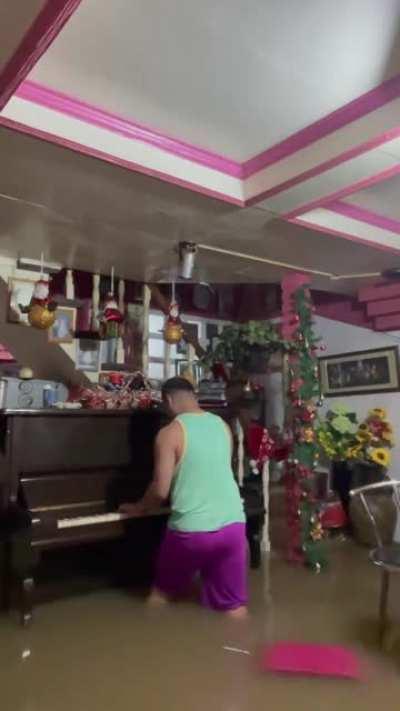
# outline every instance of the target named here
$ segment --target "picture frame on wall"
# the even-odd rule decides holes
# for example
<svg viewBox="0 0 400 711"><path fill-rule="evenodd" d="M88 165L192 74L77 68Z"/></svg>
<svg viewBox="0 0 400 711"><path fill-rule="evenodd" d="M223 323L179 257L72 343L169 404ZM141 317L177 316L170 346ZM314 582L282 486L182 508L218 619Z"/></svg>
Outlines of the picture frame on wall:
<svg viewBox="0 0 400 711"><path fill-rule="evenodd" d="M399 366L399 353L396 346L321 357L319 361L322 390L325 397L337 397L349 395L358 395L400 391Z"/></svg>
<svg viewBox="0 0 400 711"><path fill-rule="evenodd" d="M53 343L64 344L73 343L75 337L76 321L77 312L75 308L67 307L61 307L59 306L56 311L56 318L54 324L49 330L49 342Z"/></svg>
<svg viewBox="0 0 400 711"><path fill-rule="evenodd" d="M100 368L100 351L101 343L99 340L80 338L77 342L76 365L77 369L80 370L90 372L98 372Z"/></svg>
<svg viewBox="0 0 400 711"><path fill-rule="evenodd" d="M28 314L24 314L21 310L20 306L28 306L32 297L35 284L35 280L25 279L15 277L11 277L8 282L9 298L7 320L11 323L20 324L30 326L28 318Z"/></svg>

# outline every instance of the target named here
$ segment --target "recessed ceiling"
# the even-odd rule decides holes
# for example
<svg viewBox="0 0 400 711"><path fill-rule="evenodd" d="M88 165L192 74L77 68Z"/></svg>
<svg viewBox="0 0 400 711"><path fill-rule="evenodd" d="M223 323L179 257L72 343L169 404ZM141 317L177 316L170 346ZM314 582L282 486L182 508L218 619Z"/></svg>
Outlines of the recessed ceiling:
<svg viewBox="0 0 400 711"><path fill-rule="evenodd" d="M84 0L67 25L28 78L181 139L241 161L247 159L326 115L400 71L400 64L394 50L400 21L399 0L344 0L339 5L331 0L308 0L304 2L289 0L204 0L200 3L177 0Z"/></svg>
<svg viewBox="0 0 400 711"><path fill-rule="evenodd" d="M400 221L400 175L396 175L387 180L371 186L358 192L354 193L347 198L346 202L356 205L389 218Z"/></svg>

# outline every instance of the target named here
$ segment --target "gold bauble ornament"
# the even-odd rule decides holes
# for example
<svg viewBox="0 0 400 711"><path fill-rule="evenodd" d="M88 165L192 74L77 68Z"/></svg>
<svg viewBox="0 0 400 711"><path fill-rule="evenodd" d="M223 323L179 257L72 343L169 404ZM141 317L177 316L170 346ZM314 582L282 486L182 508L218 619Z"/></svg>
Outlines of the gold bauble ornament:
<svg viewBox="0 0 400 711"><path fill-rule="evenodd" d="M322 526L320 522L317 522L316 524L311 531L310 535L311 539L315 542L321 540L323 537L323 530Z"/></svg>
<svg viewBox="0 0 400 711"><path fill-rule="evenodd" d="M313 429L311 428L305 428L303 432L304 441L307 443L311 443L314 442L315 438L315 433Z"/></svg>
<svg viewBox="0 0 400 711"><path fill-rule="evenodd" d="M169 344L177 344L182 340L184 332L181 324L172 322L167 320L164 331L164 340Z"/></svg>
<svg viewBox="0 0 400 711"><path fill-rule="evenodd" d="M28 319L31 326L41 330L45 330L50 328L54 324L56 317L56 313L54 310L50 311L47 307L39 306L41 305L37 304L31 307L28 314Z"/></svg>

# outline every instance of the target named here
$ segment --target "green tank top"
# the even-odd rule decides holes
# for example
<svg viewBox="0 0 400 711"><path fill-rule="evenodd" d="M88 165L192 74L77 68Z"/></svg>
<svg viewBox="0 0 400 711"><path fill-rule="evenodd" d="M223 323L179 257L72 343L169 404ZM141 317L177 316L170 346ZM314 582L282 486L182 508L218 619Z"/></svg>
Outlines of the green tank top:
<svg viewBox="0 0 400 711"><path fill-rule="evenodd" d="M184 445L183 454L174 474L171 491L171 505L172 511L169 521L169 527L176 530L190 532L214 531L232 523L245 521L243 506L231 466L231 443L227 427L221 418L210 413L189 413L176 417L184 433Z"/></svg>

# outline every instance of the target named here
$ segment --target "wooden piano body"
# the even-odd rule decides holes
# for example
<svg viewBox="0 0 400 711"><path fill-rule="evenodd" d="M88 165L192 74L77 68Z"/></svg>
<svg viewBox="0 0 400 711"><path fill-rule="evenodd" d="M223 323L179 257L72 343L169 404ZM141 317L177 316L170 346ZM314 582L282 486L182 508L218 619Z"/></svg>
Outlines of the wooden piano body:
<svg viewBox="0 0 400 711"><path fill-rule="evenodd" d="M8 529L8 574L19 586L21 612L25 622L31 617L33 590L33 571L41 551L56 548L122 537L127 526L124 521L99 521L98 517L107 512L116 511L121 501L134 501L141 497L151 478L153 444L155 436L165 419L159 411L118 412L102 411L6 411L0 414L0 514L3 520L3 530ZM89 517L90 523L69 526L67 521L76 522L77 518Z"/></svg>
<svg viewBox="0 0 400 711"><path fill-rule="evenodd" d="M125 537L128 529L134 526L133 522L118 519L116 513L121 502L138 500L144 492L152 477L154 437L167 420L159 410L139 411L33 411L9 410L0 412L0 520L7 551L5 562L6 574L5 599L10 588L17 589L22 622L27 623L31 619L34 594L34 571L42 551ZM259 562L259 543L262 512L251 503L248 521L248 534L253 566ZM133 545L146 547L149 543L139 532ZM154 527L159 526L161 521L153 519Z"/></svg>

